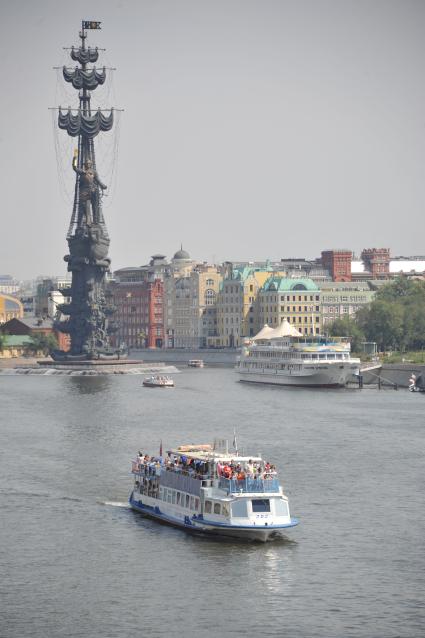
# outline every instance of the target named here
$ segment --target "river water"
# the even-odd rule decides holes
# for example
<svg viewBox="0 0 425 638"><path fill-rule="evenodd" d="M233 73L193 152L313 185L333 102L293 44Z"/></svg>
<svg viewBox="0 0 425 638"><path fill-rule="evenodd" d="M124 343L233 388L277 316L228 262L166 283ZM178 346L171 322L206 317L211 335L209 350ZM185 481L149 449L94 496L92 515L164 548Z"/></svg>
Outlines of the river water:
<svg viewBox="0 0 425 638"><path fill-rule="evenodd" d="M174 636L205 636L396 637L424 636L425 552L424 452L425 448L425 396L402 390L318 390L245 385L237 382L231 368L182 369L172 390L141 388L141 377L0 376L1 406L0 443L0 636L4 638ZM131 487L130 460L138 449L157 454L161 438L165 449L184 443L207 443L215 437L232 439L235 427L240 450L261 454L277 465L294 515L302 520L289 541L247 544L196 537L149 520L129 510L126 503Z"/></svg>

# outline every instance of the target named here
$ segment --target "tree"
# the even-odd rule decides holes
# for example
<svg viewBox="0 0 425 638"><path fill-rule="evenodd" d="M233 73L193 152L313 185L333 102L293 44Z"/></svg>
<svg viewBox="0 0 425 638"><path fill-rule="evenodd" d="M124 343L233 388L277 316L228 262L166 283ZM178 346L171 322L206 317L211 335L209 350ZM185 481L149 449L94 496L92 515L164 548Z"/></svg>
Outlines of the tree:
<svg viewBox="0 0 425 638"><path fill-rule="evenodd" d="M4 347L7 337L4 333L0 332L0 351L2 351Z"/></svg>
<svg viewBox="0 0 425 638"><path fill-rule="evenodd" d="M41 351L46 355L58 348L58 343L56 337L52 334L47 334L42 333L31 335L31 343L28 344L28 349L33 352Z"/></svg>
<svg viewBox="0 0 425 638"><path fill-rule="evenodd" d="M331 336L350 337L351 339L351 347L353 351L358 352L360 351L362 342L365 341L365 337L364 333L355 320L347 316L340 319L336 319L329 327L329 332Z"/></svg>
<svg viewBox="0 0 425 638"><path fill-rule="evenodd" d="M363 331L368 341L376 341L379 350L397 349L404 345L404 313L401 305L387 301L376 299L369 306L364 308L358 313L357 320L359 326Z"/></svg>
<svg viewBox="0 0 425 638"><path fill-rule="evenodd" d="M417 350L425 348L425 301L420 300L415 303L407 303L404 307L404 337L406 347L411 350Z"/></svg>

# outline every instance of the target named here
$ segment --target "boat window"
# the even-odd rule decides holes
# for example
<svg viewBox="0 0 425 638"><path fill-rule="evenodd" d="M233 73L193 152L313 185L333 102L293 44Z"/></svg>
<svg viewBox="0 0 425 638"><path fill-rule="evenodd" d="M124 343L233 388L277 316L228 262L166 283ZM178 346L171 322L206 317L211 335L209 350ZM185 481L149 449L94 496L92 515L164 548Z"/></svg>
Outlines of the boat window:
<svg viewBox="0 0 425 638"><path fill-rule="evenodd" d="M205 503L205 512L207 513L211 513L212 509L212 502L208 500L206 500Z"/></svg>
<svg viewBox="0 0 425 638"><path fill-rule="evenodd" d="M189 508L189 502L190 498L188 494L186 494L185 505L186 508Z"/></svg>
<svg viewBox="0 0 425 638"><path fill-rule="evenodd" d="M197 498L195 498L195 510L197 510L198 512L199 508L199 499Z"/></svg>
<svg viewBox="0 0 425 638"><path fill-rule="evenodd" d="M230 509L228 504L227 503L223 503L222 508L222 512L223 516L227 516L228 517L230 513Z"/></svg>
<svg viewBox="0 0 425 638"><path fill-rule="evenodd" d="M288 505L286 501L280 498L279 499L275 499L275 514L278 516L289 516Z"/></svg>
<svg viewBox="0 0 425 638"><path fill-rule="evenodd" d="M180 504L180 500L181 494L180 492L177 492L176 497L176 504L178 505Z"/></svg>
<svg viewBox="0 0 425 638"><path fill-rule="evenodd" d="M159 499L162 500L163 498L164 488L160 487L159 490Z"/></svg>
<svg viewBox="0 0 425 638"><path fill-rule="evenodd" d="M248 516L247 509L247 500L237 499L231 504L232 512L232 516L235 517L241 518L245 518Z"/></svg>
<svg viewBox="0 0 425 638"><path fill-rule="evenodd" d="M216 503L218 502L214 503L214 514L221 514L221 508L220 503Z"/></svg>
<svg viewBox="0 0 425 638"><path fill-rule="evenodd" d="M252 499L252 511L255 512L270 512L270 500L268 499Z"/></svg>
<svg viewBox="0 0 425 638"><path fill-rule="evenodd" d="M175 490L172 490L172 503L175 504L176 502L176 494Z"/></svg>
<svg viewBox="0 0 425 638"><path fill-rule="evenodd" d="M172 490L168 489L167 494L167 502L170 503L172 502Z"/></svg>
<svg viewBox="0 0 425 638"><path fill-rule="evenodd" d="M190 498L190 509L193 510L194 508L194 498L192 495Z"/></svg>

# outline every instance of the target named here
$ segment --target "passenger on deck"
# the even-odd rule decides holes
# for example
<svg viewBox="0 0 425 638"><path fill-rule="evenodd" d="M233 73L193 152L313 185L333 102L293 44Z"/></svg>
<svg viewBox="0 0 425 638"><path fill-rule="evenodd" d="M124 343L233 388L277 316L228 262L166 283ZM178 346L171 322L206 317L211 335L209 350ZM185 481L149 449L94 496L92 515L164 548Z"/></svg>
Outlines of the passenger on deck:
<svg viewBox="0 0 425 638"><path fill-rule="evenodd" d="M224 477L225 478L230 479L232 475L232 471L231 467L227 464L225 464L222 469L222 474Z"/></svg>

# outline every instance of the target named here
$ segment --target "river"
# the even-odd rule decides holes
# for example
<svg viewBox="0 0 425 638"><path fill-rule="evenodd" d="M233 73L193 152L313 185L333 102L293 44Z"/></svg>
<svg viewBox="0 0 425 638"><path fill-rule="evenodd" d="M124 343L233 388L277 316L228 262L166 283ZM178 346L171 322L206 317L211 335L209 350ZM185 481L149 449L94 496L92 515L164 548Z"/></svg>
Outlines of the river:
<svg viewBox="0 0 425 638"><path fill-rule="evenodd" d="M425 553L424 459L425 439L425 395L393 390L355 389L325 390L257 386L238 383L231 368L183 369L175 378L176 388L168 390L142 388L140 376L73 377L63 376L0 376L1 404L0 443L0 488L1 510L0 541L0 634L2 638L66 638L152 636L262 636L415 638L424 635ZM210 443L214 437L232 439L235 427L240 450L261 455L278 466L293 515L300 518L300 525L291 532L291 541L247 544L196 537L139 516L126 506L131 486L130 461L138 449L157 454L162 439L164 449L186 443Z"/></svg>

